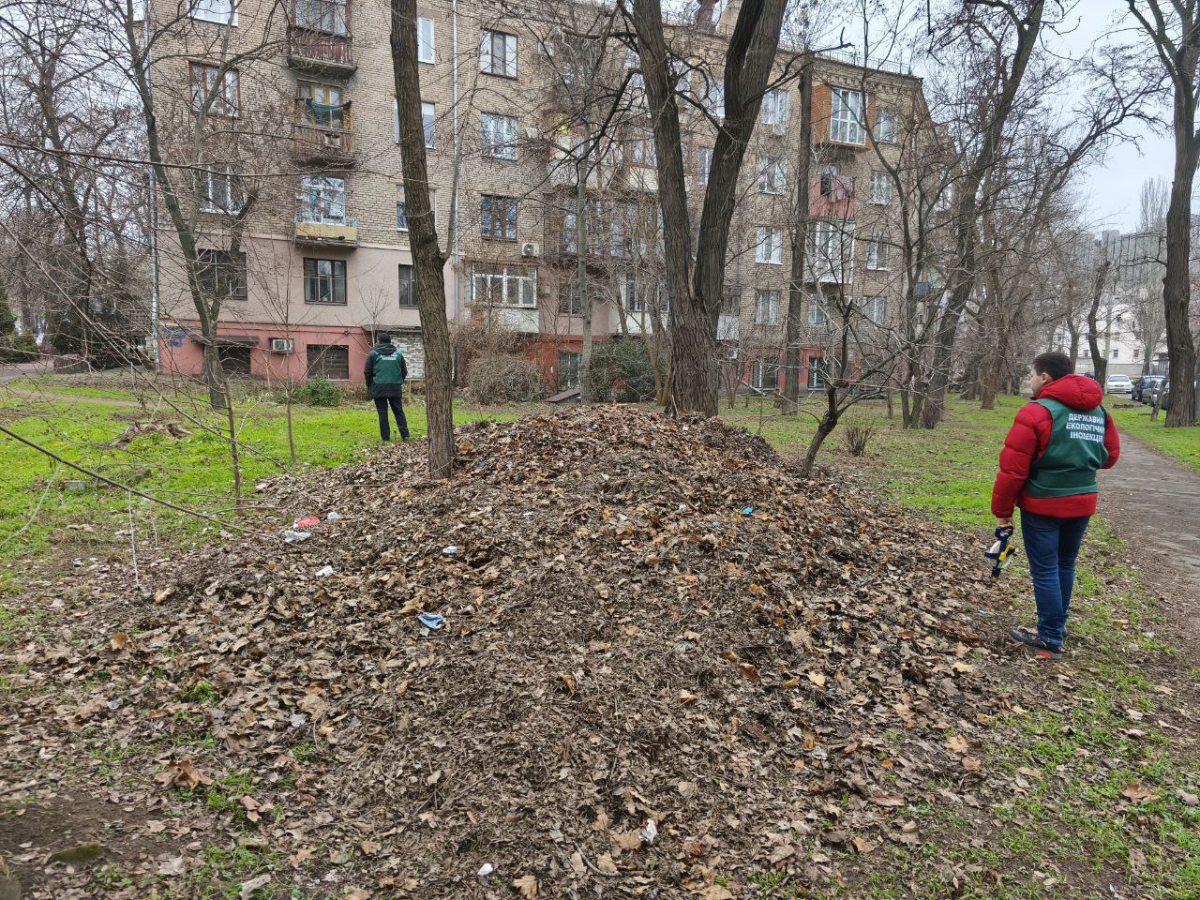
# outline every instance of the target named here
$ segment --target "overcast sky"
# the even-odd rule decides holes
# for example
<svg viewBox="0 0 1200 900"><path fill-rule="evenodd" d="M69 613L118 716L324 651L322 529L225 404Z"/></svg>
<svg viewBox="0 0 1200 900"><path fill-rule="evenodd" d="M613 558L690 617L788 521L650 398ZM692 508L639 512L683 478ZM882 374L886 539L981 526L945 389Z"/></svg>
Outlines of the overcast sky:
<svg viewBox="0 0 1200 900"><path fill-rule="evenodd" d="M1120 143L1110 148L1103 162L1092 167L1081 180L1081 187L1096 223L1097 231L1104 227L1131 231L1137 227L1139 218L1138 197L1142 182L1148 177L1161 177L1171 182L1174 156L1172 141L1168 136L1153 133L1139 124L1131 128L1137 143ZM1073 56L1083 55L1096 39L1113 32L1122 42L1133 40L1136 36L1116 30L1130 28L1129 22L1122 22L1114 27L1114 20L1128 9L1124 0L1082 0L1072 18L1079 22L1077 28L1062 39L1062 50Z"/></svg>

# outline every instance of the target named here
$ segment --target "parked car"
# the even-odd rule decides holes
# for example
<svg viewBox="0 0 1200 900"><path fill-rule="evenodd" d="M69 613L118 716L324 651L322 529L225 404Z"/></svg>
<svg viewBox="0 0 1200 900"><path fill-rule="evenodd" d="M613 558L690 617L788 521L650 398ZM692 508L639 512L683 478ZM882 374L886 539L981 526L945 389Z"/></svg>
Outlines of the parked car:
<svg viewBox="0 0 1200 900"><path fill-rule="evenodd" d="M1122 374L1115 374L1107 377L1105 389L1106 393L1111 394L1130 394L1133 388L1132 380L1126 375Z"/></svg>
<svg viewBox="0 0 1200 900"><path fill-rule="evenodd" d="M1144 403L1150 403L1152 400L1153 388L1162 382L1164 376L1154 375L1143 375L1134 381L1131 399Z"/></svg>
<svg viewBox="0 0 1200 900"><path fill-rule="evenodd" d="M1164 381L1155 392L1160 409L1165 410L1169 408L1170 386Z"/></svg>

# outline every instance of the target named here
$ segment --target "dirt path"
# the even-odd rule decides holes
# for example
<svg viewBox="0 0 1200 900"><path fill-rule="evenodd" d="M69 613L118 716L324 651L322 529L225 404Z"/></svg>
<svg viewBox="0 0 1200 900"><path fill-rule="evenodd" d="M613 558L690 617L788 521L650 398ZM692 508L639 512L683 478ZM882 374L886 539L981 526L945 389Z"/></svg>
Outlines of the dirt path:
<svg viewBox="0 0 1200 900"><path fill-rule="evenodd" d="M1121 459L1114 469L1101 473L1101 519L1112 525L1129 545L1144 578L1167 599L1174 625L1191 636L1191 640L1179 640L1180 646L1190 646L1195 654L1200 646L1200 473L1160 454L1148 446L1122 435Z"/></svg>
<svg viewBox="0 0 1200 900"><path fill-rule="evenodd" d="M142 404L134 401L78 395L73 395L65 391L55 392L41 392L10 388L3 388L0 398L10 398L23 399L44 402L63 402L129 408L141 408Z"/></svg>

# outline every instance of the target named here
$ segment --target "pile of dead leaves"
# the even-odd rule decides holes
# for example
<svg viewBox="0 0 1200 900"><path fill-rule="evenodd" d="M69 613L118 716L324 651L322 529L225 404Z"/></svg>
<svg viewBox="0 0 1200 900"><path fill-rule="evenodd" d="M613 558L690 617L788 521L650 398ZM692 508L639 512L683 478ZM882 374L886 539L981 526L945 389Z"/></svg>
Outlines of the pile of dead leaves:
<svg viewBox="0 0 1200 900"><path fill-rule="evenodd" d="M64 731L86 724L153 742L163 750L144 774L147 790L202 789L214 775L249 770L256 786L239 807L272 814L238 821L296 866L296 877L362 897L564 897L603 890L638 896L719 898L757 895L748 879L779 872L796 885L826 883L842 856L921 840L910 804L965 801L984 775L973 734L1006 704L988 677L988 656L962 610L986 590L977 554L845 487L801 481L760 439L711 421L669 421L641 412L602 407L461 431L457 475L451 483L428 483L422 447L388 448L361 464L307 480L285 476L257 487L276 504L321 521L280 526L311 536L288 545L278 533L157 565L147 594L101 585L87 603L126 611L78 649L27 654L28 679L84 678L104 669L86 709L26 707L27 721L49 716Z"/></svg>

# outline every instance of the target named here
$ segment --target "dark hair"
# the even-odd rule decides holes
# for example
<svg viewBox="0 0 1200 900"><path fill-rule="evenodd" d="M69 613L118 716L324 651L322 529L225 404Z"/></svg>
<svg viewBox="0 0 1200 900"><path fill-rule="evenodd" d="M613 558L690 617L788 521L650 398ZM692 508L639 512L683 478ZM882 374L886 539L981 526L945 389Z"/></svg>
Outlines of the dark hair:
<svg viewBox="0 0 1200 900"><path fill-rule="evenodd" d="M1065 353L1058 351L1051 351L1039 354L1034 359L1032 364L1034 371L1040 374L1049 374L1052 380L1057 380L1069 374L1074 373L1074 363Z"/></svg>
<svg viewBox="0 0 1200 900"><path fill-rule="evenodd" d="M377 336L377 340L381 343L388 344L386 343L391 343L392 339L390 333L386 332L380 332Z"/></svg>

